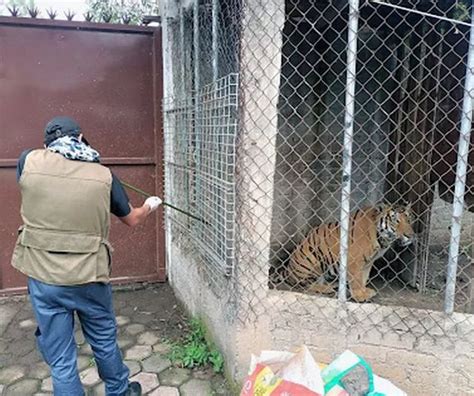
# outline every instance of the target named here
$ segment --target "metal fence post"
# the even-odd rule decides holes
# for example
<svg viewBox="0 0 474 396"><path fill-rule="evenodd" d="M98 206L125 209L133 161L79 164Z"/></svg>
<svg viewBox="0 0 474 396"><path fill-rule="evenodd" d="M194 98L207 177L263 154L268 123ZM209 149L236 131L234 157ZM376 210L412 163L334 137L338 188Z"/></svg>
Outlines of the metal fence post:
<svg viewBox="0 0 474 396"><path fill-rule="evenodd" d="M461 223L463 211L469 149L469 145L472 125L473 100L474 92L474 27L471 25L470 32L469 46L465 82L459 141L455 185L455 190L453 200L453 207L451 233L448 262L446 292L444 309L447 314L453 313L454 309L457 270L461 233ZM474 20L474 4L472 4L471 24Z"/></svg>
<svg viewBox="0 0 474 396"><path fill-rule="evenodd" d="M181 76L182 80L181 81L181 100L185 100L186 90L186 84L185 82L186 78L185 55L181 54L180 60ZM180 40L180 44L181 48L185 49L185 38L184 15L184 10L180 3L179 8L179 22Z"/></svg>
<svg viewBox="0 0 474 396"><path fill-rule="evenodd" d="M200 91L200 76L201 78L200 69L200 43L199 20L199 0L194 0L193 17L193 35L194 57L194 89L196 93Z"/></svg>
<svg viewBox="0 0 474 396"><path fill-rule="evenodd" d="M201 73L200 40L199 17L200 17L199 8L199 0L194 0L193 17L193 36L194 58L193 62L194 64L194 120L195 144L195 158L197 171L200 172L201 168L201 130L200 126L201 124L200 119L201 115L200 111L201 103L201 98L200 94L201 88ZM201 192L201 187L199 178L195 179L196 196L200 196ZM196 227L202 227L202 225L197 223Z"/></svg>
<svg viewBox="0 0 474 396"><path fill-rule="evenodd" d="M163 98L168 98L172 96L174 90L172 77L173 73L173 65L171 61L172 57L172 43L171 45L172 36L169 25L169 19L166 13L167 9L166 2L163 0L160 3L160 9L165 10L162 26L163 65ZM164 136L164 188L164 199L168 200L172 200L172 194L173 188L172 184L173 180L168 163L173 156L172 150L173 144L169 144L170 136ZM173 264L171 253L172 238L171 221L168 213L169 209L164 209L166 256L167 273L170 282L173 282L171 268ZM162 106L163 114L163 127L165 131L169 126L169 117L165 111L165 101Z"/></svg>
<svg viewBox="0 0 474 396"><path fill-rule="evenodd" d="M343 302L347 300L347 268L349 248L350 199L351 185L352 151L354 114L355 102L356 68L357 54L357 39L359 11L359 0L349 0L349 7L348 36L347 59L347 72L345 102L344 131L343 165L341 201L340 226L340 259L338 299Z"/></svg>
<svg viewBox="0 0 474 396"><path fill-rule="evenodd" d="M212 59L213 81L216 81L218 78L218 66L219 68L218 61L218 30L219 24L218 26L219 6L219 0L212 0Z"/></svg>

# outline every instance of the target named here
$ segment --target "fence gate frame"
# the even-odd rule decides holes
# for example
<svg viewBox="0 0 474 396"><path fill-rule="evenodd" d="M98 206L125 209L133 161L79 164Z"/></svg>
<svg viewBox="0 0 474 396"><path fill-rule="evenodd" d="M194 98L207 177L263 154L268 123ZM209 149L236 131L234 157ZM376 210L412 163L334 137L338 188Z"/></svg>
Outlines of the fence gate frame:
<svg viewBox="0 0 474 396"><path fill-rule="evenodd" d="M120 179L124 175L124 179L145 189L149 192L162 197L164 189L162 113L163 81L162 54L162 27L133 26L114 24L0 16L0 81L8 81L8 63L12 62L2 52L2 48L5 44L6 29L26 28L41 31L48 30L64 37L93 46L95 42L88 37L76 38L83 32L98 32L97 42L111 40L101 33L117 34L117 47L124 46L125 56L118 48L112 53L114 57L123 56L123 69L111 69L118 74L110 76L110 80L103 85L120 89L123 75L131 76L133 90L124 96L125 102L137 98L141 99L130 111L132 118L147 117L143 124L150 127L141 132L139 124L135 131L129 127L130 135L140 136L143 140L142 147L146 147L146 155L132 155L118 155L109 153L118 149L109 147L113 135L105 136L109 131L101 129L101 123L111 120L117 122L109 128L120 133L121 114L101 114L92 109L90 114L98 114L97 117L75 116L73 109L81 107L76 113L84 112L84 103L67 104L61 109L52 107L51 113L43 116L49 118L53 112L71 115L79 121L85 120L84 124L95 124L96 135L91 139L93 143L102 140L99 144L107 152L103 157L102 163L112 169ZM118 219L112 219L112 244L114 244L114 230L119 230L123 244L113 261L120 267L112 277L112 284L127 284L141 282L166 282L164 218L163 210L159 208L155 218L148 219L148 223L136 230L117 227ZM26 292L26 278L10 266L10 259L16 237L16 227L20 225L20 193L13 176L19 154L16 147L10 151L6 144L0 145L0 179L2 183L1 201L6 203L4 210L6 219L2 228L0 262L0 295L22 294ZM40 147L39 145L44 124L35 122L35 137L28 140L28 146L21 149ZM114 98L115 92L101 92L98 84L97 93L105 99L108 94L111 102L103 101L106 105L117 103L123 98ZM98 65L87 66L85 70L95 70L109 77L103 61L97 61ZM135 207L144 199L131 191L126 191ZM144 57L138 60L126 56L134 51L133 46L136 41L137 47L135 51ZM140 254L145 255L146 269L140 266ZM147 146L145 141L148 137L153 140L153 147ZM0 88L0 107L5 98ZM21 126L15 133L21 138ZM74 92L78 93L84 90L82 86ZM135 67L145 66L143 71ZM30 131L26 130L25 134L33 135ZM52 68L48 75L54 75ZM63 92L69 93L67 86ZM18 51L26 51L23 47ZM4 138L4 142L11 141Z"/></svg>

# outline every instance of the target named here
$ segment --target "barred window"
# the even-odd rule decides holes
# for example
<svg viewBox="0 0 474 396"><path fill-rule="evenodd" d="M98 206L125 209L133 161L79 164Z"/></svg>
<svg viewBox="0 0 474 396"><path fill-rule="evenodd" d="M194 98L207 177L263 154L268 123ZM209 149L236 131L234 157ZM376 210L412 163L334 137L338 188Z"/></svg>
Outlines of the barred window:
<svg viewBox="0 0 474 396"><path fill-rule="evenodd" d="M209 267L209 274L214 278L231 275L234 267L235 199L235 145L238 128L239 86L238 69L239 19L229 13L230 4L207 0L184 6L178 5L173 18L169 19L171 50L170 68L172 68L172 95L164 100L166 165L169 170L167 195L170 200L203 220L199 221L180 213L169 211L168 215L175 229L175 235L181 235L183 242L200 253Z"/></svg>

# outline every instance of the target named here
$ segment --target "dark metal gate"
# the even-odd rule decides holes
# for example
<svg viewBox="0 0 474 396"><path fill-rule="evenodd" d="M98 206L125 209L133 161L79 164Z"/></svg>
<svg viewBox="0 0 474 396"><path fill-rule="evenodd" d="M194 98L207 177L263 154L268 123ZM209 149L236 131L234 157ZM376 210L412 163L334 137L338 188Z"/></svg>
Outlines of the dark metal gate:
<svg viewBox="0 0 474 396"><path fill-rule="evenodd" d="M101 152L103 163L108 166L121 178L148 191L163 196L161 105L162 91L161 30L153 28L1 17L0 25L0 218L0 293L23 292L26 278L10 266L10 259L20 221L20 194L15 178L16 160L23 149L42 147L43 128L46 122L55 115L70 115L78 121L91 144ZM112 275L115 282L128 283L140 281L161 281L165 280L163 219L161 209L155 218L149 218L144 225L132 230L113 219L111 241L115 249ZM144 198L128 192L133 204L140 205Z"/></svg>

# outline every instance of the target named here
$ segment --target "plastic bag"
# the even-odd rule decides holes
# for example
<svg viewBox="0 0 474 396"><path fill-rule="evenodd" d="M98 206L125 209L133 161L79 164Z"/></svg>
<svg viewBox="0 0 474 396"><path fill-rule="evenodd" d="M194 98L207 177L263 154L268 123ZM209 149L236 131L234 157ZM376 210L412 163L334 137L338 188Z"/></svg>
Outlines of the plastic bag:
<svg viewBox="0 0 474 396"><path fill-rule="evenodd" d="M275 351L263 351L259 357L252 355L250 373L239 396L374 396L407 396L405 392L399 389L389 381L374 375L370 366L364 359L348 350L343 353L329 365L317 364L306 347L302 346L298 353Z"/></svg>
<svg viewBox="0 0 474 396"><path fill-rule="evenodd" d="M366 361L357 355L350 351L346 351L321 371L321 375L324 382L326 395L335 396L343 396L345 391L347 395L355 396L407 396L406 393L398 388L389 381L374 375L370 366Z"/></svg>
<svg viewBox="0 0 474 396"><path fill-rule="evenodd" d="M297 353L293 353L276 351L263 351L259 357L252 355L250 370L250 374L246 380L240 395L245 396L320 396L324 395L324 385L322 381L320 369L307 348L303 345Z"/></svg>

